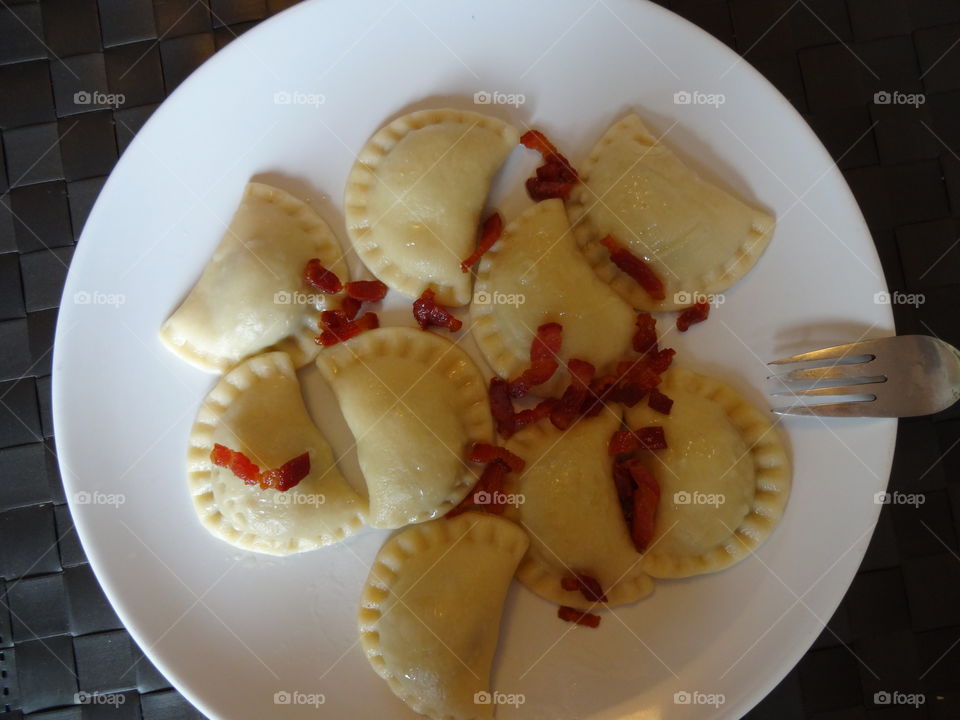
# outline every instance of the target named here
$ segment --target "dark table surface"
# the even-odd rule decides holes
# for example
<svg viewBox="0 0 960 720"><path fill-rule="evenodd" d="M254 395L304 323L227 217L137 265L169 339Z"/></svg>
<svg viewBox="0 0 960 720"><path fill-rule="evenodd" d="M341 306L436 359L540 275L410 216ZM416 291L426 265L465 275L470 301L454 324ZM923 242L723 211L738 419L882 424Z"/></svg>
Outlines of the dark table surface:
<svg viewBox="0 0 960 720"><path fill-rule="evenodd" d="M169 720L199 716L143 656L106 601L75 534L57 468L50 411L51 346L64 276L87 214L118 157L158 104L196 67L239 34L296 0L0 0L0 561L0 715L49 719L106 718ZM701 26L753 62L801 112L833 155L859 201L873 235L891 290L924 295L922 306L894 305L898 333L934 334L960 347L960 0L668 0L661 3ZM749 718L843 720L960 720L960 407L938 416L901 422L890 488L925 495L922 506L885 506L865 560L841 606L812 649ZM114 111L74 102L78 88L125 95L124 105ZM77 691L123 694L122 705L74 705ZM876 692L923 693L921 707L885 705ZM921 94L922 105L884 104L876 92Z"/></svg>

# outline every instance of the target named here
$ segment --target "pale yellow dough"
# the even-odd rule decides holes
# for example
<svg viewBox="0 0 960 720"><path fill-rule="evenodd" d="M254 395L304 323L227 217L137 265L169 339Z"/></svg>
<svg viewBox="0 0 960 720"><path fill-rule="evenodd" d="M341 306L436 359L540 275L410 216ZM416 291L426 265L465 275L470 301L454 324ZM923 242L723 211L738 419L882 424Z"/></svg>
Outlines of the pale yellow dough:
<svg viewBox="0 0 960 720"><path fill-rule="evenodd" d="M517 129L499 119L471 112L446 109L418 111L396 119L378 131L362 149L349 176L345 193L345 216L349 236L361 260L384 284L413 299L429 288L435 289L438 303L457 307L470 303L472 274L461 271L460 263L474 251L482 209L493 176L520 139Z"/></svg>
<svg viewBox="0 0 960 720"><path fill-rule="evenodd" d="M564 433L548 422L541 422L523 429L508 441L507 448L526 461L526 468L519 476L509 475L507 489L517 502L507 508L507 517L515 520L530 534L530 547L517 572L518 579L532 591L550 601L584 610L603 608L589 601L578 591L562 590L561 580L574 574L588 575L596 579L606 594L610 606L633 602L653 592L653 581L642 569L642 557L635 549L620 507L612 475L612 461L607 452L610 436L621 426L620 408L610 407L591 419L582 419Z"/></svg>
<svg viewBox="0 0 960 720"><path fill-rule="evenodd" d="M651 425L663 426L669 449L643 453L645 466L653 472L661 489L653 542L644 557L643 568L656 578L678 578L721 570L746 557L768 537L784 513L791 486L791 472L786 451L778 432L766 415L739 396L732 388L714 379L677 367L668 370L660 389L675 401L668 416L651 410L644 401L625 412L630 429Z"/></svg>
<svg viewBox="0 0 960 720"><path fill-rule="evenodd" d="M500 239L483 257L479 265L471 313L474 334L480 348L495 371L502 377L514 379L529 365L530 347L538 326L547 322L558 322L564 327L560 355L563 361L575 358L591 362L601 374L630 352L635 318L632 308L595 274L577 247L561 199L550 199L534 205L507 226ZM533 393L547 396L559 394L569 381L568 373L561 369L549 382L534 388Z"/></svg>
<svg viewBox="0 0 960 720"><path fill-rule="evenodd" d="M276 350L288 353L297 368L305 365L317 355L319 348L315 341L321 311L339 302L310 288L303 279L305 266L310 258L318 258L344 282L349 279L339 243L327 224L312 208L283 190L260 183L249 183L228 228L198 281L180 306L160 328L160 339L168 348L189 363L204 370L221 373L245 358L265 351Z"/></svg>
<svg viewBox="0 0 960 720"><path fill-rule="evenodd" d="M775 225L774 217L747 205L701 177L654 137L636 114L632 114L609 127L580 169L582 182L572 191L570 209L578 240L597 273L634 307L646 310L674 310L692 304L695 295L721 293L740 279L758 260L768 244ZM644 258L664 283L667 298L660 303L654 300L633 280L609 260L609 252L597 242L609 234L639 257Z"/></svg>
<svg viewBox="0 0 960 720"><path fill-rule="evenodd" d="M340 475L328 444L307 413L293 365L286 353L274 352L249 358L225 375L203 401L191 432L187 457L188 483L198 517L211 533L240 548L276 555L287 555L335 543L362 528L368 503ZM247 485L229 470L212 464L209 456L216 442L243 453L263 470L275 468L304 452L310 452L310 474L287 492Z"/></svg>
<svg viewBox="0 0 960 720"><path fill-rule="evenodd" d="M439 517L460 502L477 480L477 467L465 461L473 442L491 442L494 426L488 403L485 380L469 356L453 343L431 332L393 326L370 331L328 349L318 357L317 366L333 390L356 441L358 457L370 497L370 525L380 528L394 528Z"/></svg>
<svg viewBox="0 0 960 720"><path fill-rule="evenodd" d="M490 674L505 597L517 564L529 544L525 533L513 523L488 514L466 513L453 519L441 519L406 529L389 540L379 552L363 590L359 615L360 642L374 670L387 681L392 691L415 711L437 720L468 720L493 718L494 705L474 703L475 694L489 692Z"/></svg>

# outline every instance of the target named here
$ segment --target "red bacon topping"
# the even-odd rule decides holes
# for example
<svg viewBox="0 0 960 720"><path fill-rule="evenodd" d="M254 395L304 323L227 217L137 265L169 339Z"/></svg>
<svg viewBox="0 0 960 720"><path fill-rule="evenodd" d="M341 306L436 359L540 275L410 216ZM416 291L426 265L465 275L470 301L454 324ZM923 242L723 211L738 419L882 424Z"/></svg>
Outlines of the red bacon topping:
<svg viewBox="0 0 960 720"><path fill-rule="evenodd" d="M339 293L342 289L342 283L336 274L324 267L318 258L313 258L308 261L305 267L304 274L305 281L312 287L326 294L334 294Z"/></svg>
<svg viewBox="0 0 960 720"><path fill-rule="evenodd" d="M580 591L583 596L588 600L599 603L607 603L607 597L603 591L599 582L594 578L590 576L582 574L574 574L576 575L563 577L561 580L561 586L564 590L571 591Z"/></svg>
<svg viewBox="0 0 960 720"><path fill-rule="evenodd" d="M498 376L491 379L488 393L491 412L496 424L499 435L504 438L509 438L517 430L514 409L510 398L509 383Z"/></svg>
<svg viewBox="0 0 960 720"><path fill-rule="evenodd" d="M536 335L531 344L530 356L531 366L516 379L510 382L510 393L512 397L517 398L525 396L533 386L539 385L548 381L560 366L557 357L562 344L562 326L558 323L546 323L537 328Z"/></svg>
<svg viewBox="0 0 960 720"><path fill-rule="evenodd" d="M590 613L582 612L567 606L560 606L558 610L558 617L562 620L575 623L579 625L594 628L598 627L601 620L600 616Z"/></svg>
<svg viewBox="0 0 960 720"><path fill-rule="evenodd" d="M476 250L465 260L461 264L461 270L466 273L499 239L502 232L502 219L499 213L493 213L485 222L482 228L481 235Z"/></svg>
<svg viewBox="0 0 960 720"><path fill-rule="evenodd" d="M538 201L553 198L566 199L573 187L579 180L578 174L569 162L546 137L541 131L531 130L524 134L520 140L523 145L540 153L546 163L537 169L535 177L530 178L525 182L528 193L533 200Z"/></svg>
<svg viewBox="0 0 960 720"><path fill-rule="evenodd" d="M309 453L304 453L284 463L280 468L268 470L261 473L258 466L241 452L232 450L222 444L215 444L210 455L210 459L215 465L229 469L247 485L257 485L264 490L272 488L281 491L286 491L294 487L310 473L310 464Z"/></svg>
<svg viewBox="0 0 960 720"><path fill-rule="evenodd" d="M487 464L473 489L460 503L446 514L446 518L451 518L470 510L478 510L500 515L506 509L502 502L504 497L503 490L505 477L510 472L510 468L498 459Z"/></svg>
<svg viewBox="0 0 960 720"><path fill-rule="evenodd" d="M617 242L612 236L608 235L599 242L609 251L611 261L622 271L628 275L642 287L653 300L665 300L665 290L662 282L650 267L641 259Z"/></svg>
<svg viewBox="0 0 960 720"><path fill-rule="evenodd" d="M658 351L658 339L656 331L656 321L648 312L642 312L638 314L635 325L637 329L632 340L633 349L637 352L643 354Z"/></svg>
<svg viewBox="0 0 960 720"><path fill-rule="evenodd" d="M590 385L595 373L595 368L591 363L576 359L571 359L567 366L572 381L551 411L550 418L554 426L562 430L569 428L579 416L590 391Z"/></svg>
<svg viewBox="0 0 960 720"><path fill-rule="evenodd" d="M481 463L486 464L498 460L508 466L512 472L522 472L525 466L524 460L505 448L484 443L474 443L471 449L468 457L471 462Z"/></svg>
<svg viewBox="0 0 960 720"><path fill-rule="evenodd" d="M378 280L371 280L367 281L357 281L349 282L344 285L344 290L349 298L362 302L378 302L384 298L388 289L384 283Z"/></svg>
<svg viewBox="0 0 960 720"><path fill-rule="evenodd" d="M444 307L435 302L435 291L428 288L423 293L413 304L413 314L421 329L425 330L431 326L443 327L452 332L460 330L462 326L462 321L455 317Z"/></svg>
<svg viewBox="0 0 960 720"><path fill-rule="evenodd" d="M366 330L379 328L379 320L377 315L369 311L356 320L348 321L341 311L326 311L320 315L323 326L321 334L316 338L315 342L325 347L331 346L354 337ZM327 315L327 313L338 313L335 315Z"/></svg>
<svg viewBox="0 0 960 720"><path fill-rule="evenodd" d="M674 401L665 394L655 388L650 391L648 399L648 406L652 409L662 414L669 415Z"/></svg>
<svg viewBox="0 0 960 720"><path fill-rule="evenodd" d="M677 318L676 325L679 331L686 332L691 325L702 322L709 316L710 304L706 302L698 302L693 305L683 310Z"/></svg>

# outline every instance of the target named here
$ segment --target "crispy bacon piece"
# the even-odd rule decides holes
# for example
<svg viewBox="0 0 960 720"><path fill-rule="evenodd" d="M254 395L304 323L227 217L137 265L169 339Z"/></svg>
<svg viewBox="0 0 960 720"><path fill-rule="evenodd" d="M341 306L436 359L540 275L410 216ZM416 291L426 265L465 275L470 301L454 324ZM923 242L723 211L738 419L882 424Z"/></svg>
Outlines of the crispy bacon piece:
<svg viewBox="0 0 960 720"><path fill-rule="evenodd" d="M509 383L501 378L495 377L491 379L488 394L491 412L496 424L499 435L505 439L511 437L517 428L514 410L510 396Z"/></svg>
<svg viewBox="0 0 960 720"><path fill-rule="evenodd" d="M346 296L341 303L340 310L347 321L355 319L361 308L362 302L355 298Z"/></svg>
<svg viewBox="0 0 960 720"><path fill-rule="evenodd" d="M357 281L349 282L344 285L344 290L349 298L363 302L378 302L384 298L388 289L384 283L378 280L370 280L366 281Z"/></svg>
<svg viewBox="0 0 960 720"><path fill-rule="evenodd" d="M710 304L707 302L698 302L693 305L683 310L677 318L676 325L679 331L686 332L691 325L702 322L709 316Z"/></svg>
<svg viewBox="0 0 960 720"><path fill-rule="evenodd" d="M642 287L653 300L663 300L666 296L662 281L646 263L616 241L610 234L599 241L609 251L611 261L621 270L628 275Z"/></svg>
<svg viewBox="0 0 960 720"><path fill-rule="evenodd" d="M332 271L324 267L318 258L313 258L308 261L305 267L304 274L305 281L312 287L323 293L330 294L335 294L341 292L342 288L342 283L336 274Z"/></svg>
<svg viewBox="0 0 960 720"><path fill-rule="evenodd" d="M669 415L674 401L669 397L654 387L650 391L648 399L648 406L652 409L662 414Z"/></svg>
<svg viewBox="0 0 960 720"><path fill-rule="evenodd" d="M532 408L519 411L514 416L515 429L519 430L527 426L535 423L550 416L558 401L555 399L549 398L542 401Z"/></svg>
<svg viewBox="0 0 960 720"><path fill-rule="evenodd" d="M505 508L502 502L503 494L504 480L510 469L507 465L499 460L494 460L487 465L473 489L460 503L446 514L446 518L451 518L470 510L478 510L496 514L502 514Z"/></svg>
<svg viewBox="0 0 960 720"><path fill-rule="evenodd" d="M645 355L650 352L657 352L658 348L658 340L656 330L656 321L650 313L642 312L638 314L635 325L637 329L632 340L633 349L637 352Z"/></svg>
<svg viewBox="0 0 960 720"><path fill-rule="evenodd" d="M635 431L625 430L619 430L614 432L608 445L608 455L613 456L632 453L641 449L650 450L666 449L668 447L662 426L646 426Z"/></svg>
<svg viewBox="0 0 960 720"><path fill-rule="evenodd" d="M264 490L272 488L281 491L286 491L294 487L310 473L310 461L308 451L286 462L279 468L261 472L258 466L251 461L241 452L232 450L222 444L215 444L210 456L211 461L216 465L229 469L247 485L257 485Z"/></svg>
<svg viewBox="0 0 960 720"><path fill-rule="evenodd" d="M613 456L635 452L639 449L639 441L631 430L616 430L611 437L608 446L608 455Z"/></svg>
<svg viewBox="0 0 960 720"><path fill-rule="evenodd" d="M413 304L413 314L419 325L424 330L431 326L443 327L452 332L460 330L462 326L462 321L455 317L444 307L435 302L435 291L428 288L423 293Z"/></svg>
<svg viewBox="0 0 960 720"><path fill-rule="evenodd" d="M512 472L522 472L525 466L524 460L505 448L484 443L478 443L474 442L468 457L471 462L482 463L486 464L498 460L508 466Z"/></svg>
<svg viewBox="0 0 960 720"><path fill-rule="evenodd" d="M661 493L659 485L652 473L636 461L632 461L626 465L635 485L632 501L631 537L638 552L644 552L648 547L654 536L656 513Z"/></svg>
<svg viewBox="0 0 960 720"><path fill-rule="evenodd" d="M349 321L344 310L340 309L336 310L325 310L321 312L321 317L320 322L323 329L336 328L341 327Z"/></svg>
<svg viewBox="0 0 960 720"><path fill-rule="evenodd" d="M533 200L538 201L553 198L566 199L573 187L579 180L578 174L569 162L546 137L542 132L535 130L530 130L521 137L521 144L540 153L546 163L537 169L535 177L530 178L525 182L528 193Z"/></svg>
<svg viewBox="0 0 960 720"><path fill-rule="evenodd" d="M331 346L349 339L358 335L364 331L379 328L378 316L374 313L368 312L356 320L348 321L344 318L337 324L332 325L326 324L320 335L315 339L316 343L326 347ZM323 321L323 314L320 319Z"/></svg>
<svg viewBox="0 0 960 720"><path fill-rule="evenodd" d="M476 250L465 260L461 264L461 270L466 273L495 244L500 237L503 228L502 219L499 213L494 213L484 222Z"/></svg>
<svg viewBox="0 0 960 720"><path fill-rule="evenodd" d="M671 348L666 348L648 356L648 364L650 369L658 375L663 374L670 366L676 351Z"/></svg>
<svg viewBox="0 0 960 720"><path fill-rule="evenodd" d="M593 417L599 414L605 403L610 400L609 396L614 390L617 384L618 378L614 375L608 374L593 379L590 384L588 393L581 408L581 415L585 417Z"/></svg>
<svg viewBox="0 0 960 720"><path fill-rule="evenodd" d="M546 323L537 328L536 335L531 344L530 356L531 367L526 370L516 379L510 382L510 395L515 398L523 397L529 392L531 387L547 382L560 366L557 357L562 344L562 326L558 323Z"/></svg>
<svg viewBox="0 0 960 720"><path fill-rule="evenodd" d="M594 628L598 627L601 620L600 616L590 613L582 612L567 606L560 606L558 610L558 617L562 620L575 623L579 625Z"/></svg>
<svg viewBox="0 0 960 720"><path fill-rule="evenodd" d="M559 429L564 430L570 427L580 415L581 409L590 391L589 386L595 374L595 368L591 363L573 358L566 364L571 378L571 382L549 415L553 425Z"/></svg>
<svg viewBox="0 0 960 720"><path fill-rule="evenodd" d="M607 603L607 597L603 591L599 582L594 578L590 576L581 574L574 575L561 578L561 586L564 590L571 591L580 591L585 598L593 602L603 603Z"/></svg>
<svg viewBox="0 0 960 720"><path fill-rule="evenodd" d="M634 433L642 449L651 450L665 449L668 447L662 426L648 426L637 429Z"/></svg>
<svg viewBox="0 0 960 720"><path fill-rule="evenodd" d="M309 453L305 452L283 464L280 468L269 470L261 474L260 485L261 489L273 488L282 492L290 489L295 486L310 473L310 464Z"/></svg>

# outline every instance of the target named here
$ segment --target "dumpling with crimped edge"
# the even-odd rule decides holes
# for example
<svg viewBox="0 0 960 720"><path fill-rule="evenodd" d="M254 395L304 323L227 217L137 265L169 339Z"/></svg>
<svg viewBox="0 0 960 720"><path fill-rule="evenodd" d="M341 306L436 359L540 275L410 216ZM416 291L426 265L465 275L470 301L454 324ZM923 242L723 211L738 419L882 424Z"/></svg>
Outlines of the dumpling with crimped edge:
<svg viewBox="0 0 960 720"><path fill-rule="evenodd" d="M520 139L516 128L496 118L467 111L438 109L413 112L394 120L374 134L361 151L348 179L345 194L345 215L348 233L359 257L374 275L393 289L415 299L427 288L435 289L437 302L449 306L462 306L470 302L472 275L461 271L460 264L474 251L481 213L493 176Z"/></svg>
<svg viewBox="0 0 960 720"><path fill-rule="evenodd" d="M292 362L286 353L275 352L251 357L226 374L203 401L190 434L187 460L188 482L195 509L205 527L216 536L240 548L276 555L287 555L329 545L350 536L363 526L368 502L339 474L329 445L307 413ZM243 453L262 469L275 468L307 451L310 459L310 473L290 490L262 489L257 485L247 485L230 470L213 464L210 456L215 443Z"/></svg>
<svg viewBox="0 0 960 720"><path fill-rule="evenodd" d="M487 360L499 375L508 379L518 377L530 364L530 348L538 326L547 322L560 322L563 328L560 358L565 361L574 358L589 361L602 373L630 352L635 316L632 308L596 276L577 247L561 199L550 199L532 206L507 226L500 239L482 258L479 265L471 313L474 337ZM548 382L534 388L533 393L547 396L560 394L569 381L568 373L561 369Z"/></svg>
<svg viewBox="0 0 960 720"><path fill-rule="evenodd" d="M475 702L477 693L489 693L490 674L506 594L515 570L529 543L526 534L515 524L492 515L469 512L452 519L440 519L406 529L388 540L379 552L362 592L359 615L360 642L374 670L387 681L392 691L415 711L438 720L493 719L494 705Z"/></svg>
<svg viewBox="0 0 960 720"><path fill-rule="evenodd" d="M651 134L637 115L632 114L610 126L579 170L582 182L575 187L571 196L571 215L579 242L599 276L635 307L647 310L675 310L690 304L696 294L717 294L729 288L753 267L768 244L776 222L768 213L752 208L710 182L704 180ZM659 302L651 298L638 283L611 263L608 251L598 241L610 234L636 256L644 258L665 285L666 298Z"/></svg>
<svg viewBox="0 0 960 720"><path fill-rule="evenodd" d="M321 311L328 308L331 299L305 285L304 273L308 260L317 258L343 281L349 279L339 243L327 224L311 207L281 189L260 183L249 183L228 228L199 279L180 306L161 327L160 338L169 349L191 364L208 371L223 372L244 358L265 351L276 350L288 353L296 367L300 367L312 360L320 350L315 342Z"/></svg>
<svg viewBox="0 0 960 720"><path fill-rule="evenodd" d="M763 543L783 515L791 487L791 471L786 451L777 429L765 414L743 399L734 389L714 379L675 366L664 375L660 389L674 401L669 416L653 411L643 402L625 412L629 428L662 425L669 448L645 453L650 461L644 463L660 483L661 494L656 516L654 540L644 557L643 568L654 577L678 578L721 570L741 560Z"/></svg>
<svg viewBox="0 0 960 720"><path fill-rule="evenodd" d="M546 422L531 425L515 434L505 446L527 462L520 476L509 474L506 486L508 495L514 495L518 503L507 506L506 515L527 530L531 540L530 547L517 572L518 579L535 593L552 602L584 610L596 609L597 605L587 599L578 591L566 591L561 586L562 580L575 574L596 578L607 597L609 606L631 603L651 594L654 581L641 569L642 556L636 551L620 506L612 474L612 461L607 452L610 436L621 427L620 406L610 406L594 418L582 419L565 432Z"/></svg>
<svg viewBox="0 0 960 720"><path fill-rule="evenodd" d="M379 528L394 528L439 517L457 505L477 481L477 469L465 461L473 442L490 443L494 429L484 378L470 357L452 342L433 333L408 328L394 327L372 330L323 351L316 364L334 392L347 423L356 440L358 459L370 496L369 524Z"/></svg>

